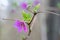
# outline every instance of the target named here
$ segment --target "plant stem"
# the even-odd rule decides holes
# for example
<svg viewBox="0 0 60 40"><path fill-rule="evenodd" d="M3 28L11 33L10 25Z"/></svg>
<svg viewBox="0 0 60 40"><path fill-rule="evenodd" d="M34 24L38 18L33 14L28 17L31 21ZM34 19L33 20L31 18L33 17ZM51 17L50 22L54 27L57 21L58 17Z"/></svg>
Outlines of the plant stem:
<svg viewBox="0 0 60 40"><path fill-rule="evenodd" d="M37 12L40 13L44 13L53 14L59 16L60 16L60 14L58 14L55 12L48 11L46 12Z"/></svg>
<svg viewBox="0 0 60 40"><path fill-rule="evenodd" d="M37 14L38 13L34 13L34 14L31 21L30 22L29 24L28 22L29 28L28 36L30 36L31 32L30 26L31 28L31 23L32 23L34 19ZM29 37L27 37L22 40L25 40Z"/></svg>
<svg viewBox="0 0 60 40"><path fill-rule="evenodd" d="M32 23L37 13L34 13L33 17L32 18L32 19L28 25L29 25L29 31L28 36L30 36L31 32L30 26L31 28L31 23Z"/></svg>
<svg viewBox="0 0 60 40"><path fill-rule="evenodd" d="M6 19L2 18L2 20L6 20L15 21L14 19Z"/></svg>

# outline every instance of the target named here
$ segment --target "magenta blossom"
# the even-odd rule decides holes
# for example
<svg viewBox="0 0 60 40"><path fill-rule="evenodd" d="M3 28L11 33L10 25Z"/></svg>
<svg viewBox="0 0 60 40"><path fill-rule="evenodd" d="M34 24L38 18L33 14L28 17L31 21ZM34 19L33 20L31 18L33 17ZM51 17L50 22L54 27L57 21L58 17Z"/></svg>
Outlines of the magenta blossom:
<svg viewBox="0 0 60 40"><path fill-rule="evenodd" d="M23 32L28 32L28 29L26 23L24 21L16 20L14 24L14 27L17 28L18 32L22 32L23 29L25 31Z"/></svg>
<svg viewBox="0 0 60 40"><path fill-rule="evenodd" d="M26 9L28 4L26 2L22 2L24 3L21 3L21 8Z"/></svg>
<svg viewBox="0 0 60 40"><path fill-rule="evenodd" d="M39 0L35 0L34 2L34 6L35 5L39 4Z"/></svg>

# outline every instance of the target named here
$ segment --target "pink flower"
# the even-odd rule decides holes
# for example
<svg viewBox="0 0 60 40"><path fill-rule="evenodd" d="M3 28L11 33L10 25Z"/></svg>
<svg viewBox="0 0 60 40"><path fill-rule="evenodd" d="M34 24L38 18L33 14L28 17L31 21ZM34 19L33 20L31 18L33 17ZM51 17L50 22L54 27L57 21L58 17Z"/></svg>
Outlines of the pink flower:
<svg viewBox="0 0 60 40"><path fill-rule="evenodd" d="M26 9L28 4L26 2L22 2L24 3L21 3L21 8Z"/></svg>
<svg viewBox="0 0 60 40"><path fill-rule="evenodd" d="M34 6L35 5L39 4L39 0L35 0L34 2Z"/></svg>
<svg viewBox="0 0 60 40"><path fill-rule="evenodd" d="M24 21L16 20L14 24L14 27L17 28L18 32L22 32L23 29L25 31L23 32L28 32L28 29L26 23Z"/></svg>

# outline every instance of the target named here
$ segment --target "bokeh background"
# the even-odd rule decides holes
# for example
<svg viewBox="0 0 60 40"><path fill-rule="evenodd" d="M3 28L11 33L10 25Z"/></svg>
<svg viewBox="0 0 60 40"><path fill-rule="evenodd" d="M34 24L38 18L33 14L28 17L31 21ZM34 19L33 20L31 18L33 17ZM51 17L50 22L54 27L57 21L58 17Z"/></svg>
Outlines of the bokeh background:
<svg viewBox="0 0 60 40"><path fill-rule="evenodd" d="M60 1L58 0L39 0L40 4L40 8L39 11L43 12L38 14L37 14L31 26L32 28L32 32L30 36L27 40L60 40L59 37L60 39L60 16L54 15L55 14L46 13L47 9L49 9L49 7L58 8L59 8L57 5L57 3L60 3ZM24 2L27 1L26 2L29 1L29 0L26 1L27 0L0 0L0 40L22 40L22 35L27 36L27 34L23 32L22 33L18 33L17 31L18 30L13 27L13 22L15 21L6 20L2 20L2 18L16 19L22 19L22 16L21 11L25 9L22 9L18 7L13 7L10 5L14 2L18 2L18 4L19 6L19 3L24 1ZM55 11L56 10L51 10L49 11L56 12L56 14L59 14L60 13L59 10ZM10 10L14 9L16 11L13 12ZM31 2L32 4L34 0L31 0ZM25 11L28 13L31 13L26 10ZM31 14L33 17L32 13ZM33 8L33 7L32 6L32 8ZM32 9L31 8L31 10L32 10Z"/></svg>

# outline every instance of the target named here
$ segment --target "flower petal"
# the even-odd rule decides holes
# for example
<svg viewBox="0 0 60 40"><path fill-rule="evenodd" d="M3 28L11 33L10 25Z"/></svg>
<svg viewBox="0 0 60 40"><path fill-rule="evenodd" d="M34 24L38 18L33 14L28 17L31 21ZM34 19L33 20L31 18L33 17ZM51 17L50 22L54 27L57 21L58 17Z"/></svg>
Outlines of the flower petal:
<svg viewBox="0 0 60 40"><path fill-rule="evenodd" d="M24 29L24 32L28 32L28 29L26 24L24 22L25 25L23 29Z"/></svg>
<svg viewBox="0 0 60 40"><path fill-rule="evenodd" d="M28 28L26 27L24 27L24 31L27 32L28 32Z"/></svg>
<svg viewBox="0 0 60 40"><path fill-rule="evenodd" d="M21 7L24 9L28 8L27 7L27 3L23 3L25 2L21 3Z"/></svg>
<svg viewBox="0 0 60 40"><path fill-rule="evenodd" d="M20 20L16 20L14 24L14 27L17 28L18 32L21 32L22 30L21 21Z"/></svg>
<svg viewBox="0 0 60 40"><path fill-rule="evenodd" d="M22 32L22 27L18 27L20 28L17 28L18 32Z"/></svg>
<svg viewBox="0 0 60 40"><path fill-rule="evenodd" d="M35 0L34 2L34 6L35 5L39 4L39 0Z"/></svg>
<svg viewBox="0 0 60 40"><path fill-rule="evenodd" d="M16 28L20 27L20 21L18 20L16 20L14 24L15 29Z"/></svg>

